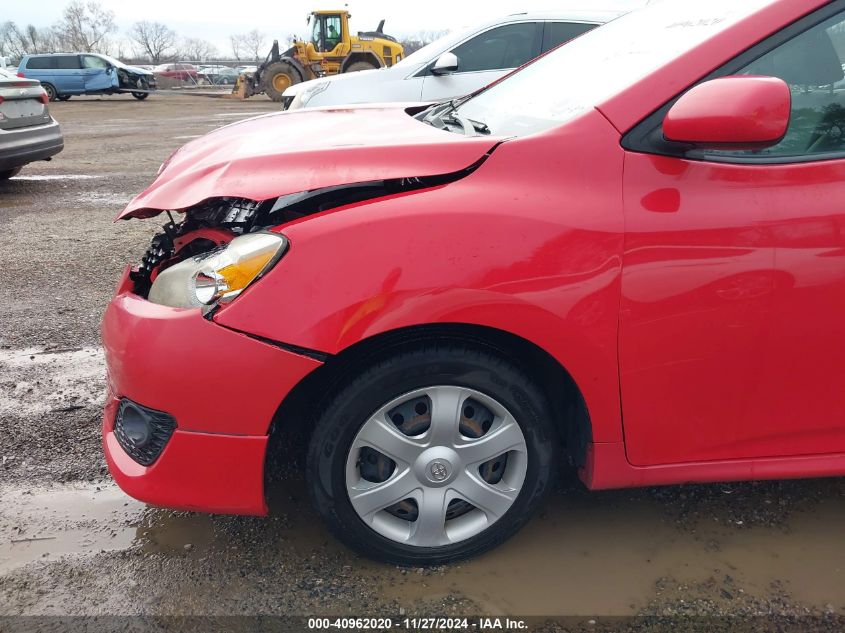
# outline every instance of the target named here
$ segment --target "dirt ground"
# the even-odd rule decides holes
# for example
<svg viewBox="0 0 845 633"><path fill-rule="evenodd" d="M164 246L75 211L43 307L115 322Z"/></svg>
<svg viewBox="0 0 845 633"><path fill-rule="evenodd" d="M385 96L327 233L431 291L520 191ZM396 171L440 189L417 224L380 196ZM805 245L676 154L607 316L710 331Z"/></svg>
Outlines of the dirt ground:
<svg viewBox="0 0 845 633"><path fill-rule="evenodd" d="M178 146L221 125L278 108L263 98L242 102L198 97L160 95L143 102L121 97L75 99L50 106L65 131L66 150L51 162L29 165L18 178L0 185L0 593L0 615L351 615L403 617L407 615L530 615L532 630L670 630L682 615L706 630L739 630L740 621L755 630L842 630L845 625L845 479L698 486L588 493L568 474L541 514L510 542L475 561L435 569L402 569L373 563L348 552L325 532L305 502L301 484L291 483L268 519L200 515L151 508L127 498L109 481L99 446L100 405L104 394L104 362L97 338L100 316L124 265L138 261L159 223L155 220L113 223L116 212L151 181L160 164ZM544 623L568 615L561 623Z"/></svg>

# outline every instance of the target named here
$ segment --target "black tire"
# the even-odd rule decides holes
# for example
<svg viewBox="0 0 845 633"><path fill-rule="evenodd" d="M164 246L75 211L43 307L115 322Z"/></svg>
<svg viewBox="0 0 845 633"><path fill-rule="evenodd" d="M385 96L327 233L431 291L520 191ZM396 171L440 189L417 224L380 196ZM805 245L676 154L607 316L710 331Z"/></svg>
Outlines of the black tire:
<svg viewBox="0 0 845 633"><path fill-rule="evenodd" d="M379 68L370 62L360 61L359 62L355 62L349 65L344 72L344 74L347 73L355 72L374 69Z"/></svg>
<svg viewBox="0 0 845 633"><path fill-rule="evenodd" d="M21 171L22 167L18 167L8 170L0 171L0 181L7 180L17 175Z"/></svg>
<svg viewBox="0 0 845 633"><path fill-rule="evenodd" d="M149 93L143 92L131 92L132 96L136 99L140 101L145 100L149 95Z"/></svg>
<svg viewBox="0 0 845 633"><path fill-rule="evenodd" d="M58 101L66 101L70 100L72 95L60 95L57 97Z"/></svg>
<svg viewBox="0 0 845 633"><path fill-rule="evenodd" d="M50 101L56 101L59 96L55 88L52 84L48 83L42 83L43 88L47 94Z"/></svg>
<svg viewBox="0 0 845 633"><path fill-rule="evenodd" d="M290 62L280 61L271 64L265 68L262 74L262 89L269 98L276 102L283 102L283 92L289 87L301 82L303 79L298 70Z"/></svg>
<svg viewBox="0 0 845 633"><path fill-rule="evenodd" d="M410 351L395 352L363 368L322 407L310 443L307 468L309 489L315 507L337 538L366 556L393 564L415 566L441 564L476 556L504 542L527 522L549 489L557 470L559 442L546 399L525 373L496 351L455 343L432 343ZM479 533L465 540L439 547L415 547L386 538L366 525L353 508L346 487L346 461L351 446L359 430L372 413L395 398L414 390L437 385L454 385L473 389L497 400L516 418L526 440L528 463L523 485L512 505L500 519Z"/></svg>

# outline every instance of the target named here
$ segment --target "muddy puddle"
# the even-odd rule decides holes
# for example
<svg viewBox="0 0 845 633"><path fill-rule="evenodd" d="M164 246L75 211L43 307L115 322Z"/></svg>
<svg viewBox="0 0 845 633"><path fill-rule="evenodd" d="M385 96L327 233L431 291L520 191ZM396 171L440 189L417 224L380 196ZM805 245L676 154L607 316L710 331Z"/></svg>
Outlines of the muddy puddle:
<svg viewBox="0 0 845 633"><path fill-rule="evenodd" d="M137 547L149 554L174 554L207 548L212 540L211 517L152 508L129 498L114 485L74 487L26 490L3 488L0 492L3 502L0 512L0 532L3 536L0 546L0 574L40 560L55 560L68 555L88 555Z"/></svg>
<svg viewBox="0 0 845 633"><path fill-rule="evenodd" d="M662 578L688 586L729 577L745 592L764 597L774 585L782 585L794 601L820 609L834 607L845 614L845 549L843 545L845 518L845 499L827 499L809 512L793 517L788 526L743 528L713 517L681 527L644 493L626 491L577 495L575 499L553 498L542 517L534 520L512 540L482 558L451 568L445 575L432 577L425 587L405 582L388 590L397 595L459 590L494 613L591 615L633 615L655 598L655 587Z"/></svg>
<svg viewBox="0 0 845 633"><path fill-rule="evenodd" d="M299 485L273 509L277 519L246 519L177 512L147 507L128 498L112 485L26 490L4 488L0 513L0 575L34 562L68 556L92 556L103 551L134 549L145 555L202 559L223 551L241 550L246 559L304 557L320 552L370 578L386 598L408 606L460 592L490 614L552 615L624 615L636 613L654 599L661 578L688 585L729 577L740 593L765 597L774 585L782 588L795 602L817 609L845 613L845 551L842 527L845 523L845 500L839 487L810 482L801 485L822 487L822 493L813 505L774 525L741 525L720 507L713 515L705 506L695 520L679 522L662 501L645 491L623 491L589 494L581 492L553 497L543 512L510 542L477 560L436 569L400 569L371 562L352 555L327 534L306 505ZM244 521L249 524L250 538L244 538ZM248 593L250 587L230 588Z"/></svg>

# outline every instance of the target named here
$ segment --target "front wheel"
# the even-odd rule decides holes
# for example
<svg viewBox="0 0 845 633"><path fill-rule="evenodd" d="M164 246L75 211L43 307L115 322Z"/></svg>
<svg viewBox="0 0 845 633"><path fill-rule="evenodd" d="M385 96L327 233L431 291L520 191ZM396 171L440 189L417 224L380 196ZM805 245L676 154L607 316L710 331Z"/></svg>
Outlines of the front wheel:
<svg viewBox="0 0 845 633"><path fill-rule="evenodd" d="M290 87L302 81L299 71L290 62L280 61L272 63L263 71L262 86L263 90L269 98L276 102L281 102L283 99L283 93Z"/></svg>
<svg viewBox="0 0 845 633"><path fill-rule="evenodd" d="M146 99L149 95L149 93L143 92L131 92L132 96L138 100L142 100Z"/></svg>
<svg viewBox="0 0 845 633"><path fill-rule="evenodd" d="M337 537L364 554L383 561L403 565L440 564L477 555L505 541L528 520L548 488L556 468L558 444L545 398L524 372L496 352L462 345L442 344L396 354L366 368L325 406L312 435L308 464L309 486L317 509Z"/></svg>

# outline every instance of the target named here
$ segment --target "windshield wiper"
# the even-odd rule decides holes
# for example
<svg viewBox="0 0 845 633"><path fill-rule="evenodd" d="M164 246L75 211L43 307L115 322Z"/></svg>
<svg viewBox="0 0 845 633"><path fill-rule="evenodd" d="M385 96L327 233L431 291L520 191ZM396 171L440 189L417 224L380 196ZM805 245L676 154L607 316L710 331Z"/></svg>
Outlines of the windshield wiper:
<svg viewBox="0 0 845 633"><path fill-rule="evenodd" d="M491 132L487 124L465 117L465 120L470 122L475 130L475 131L488 136Z"/></svg>
<svg viewBox="0 0 845 633"><path fill-rule="evenodd" d="M415 116L423 122L439 129L444 129L449 125L460 127L463 133L469 135L473 132L484 134L491 134L489 127L484 123L460 116L456 111L461 105L470 99L474 95L468 95L445 102L435 104Z"/></svg>

